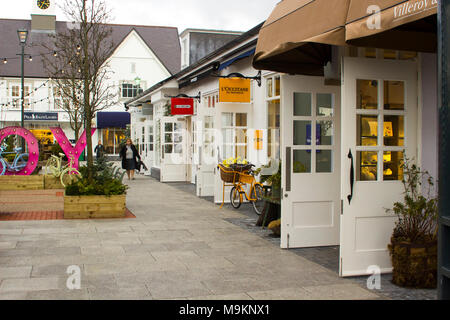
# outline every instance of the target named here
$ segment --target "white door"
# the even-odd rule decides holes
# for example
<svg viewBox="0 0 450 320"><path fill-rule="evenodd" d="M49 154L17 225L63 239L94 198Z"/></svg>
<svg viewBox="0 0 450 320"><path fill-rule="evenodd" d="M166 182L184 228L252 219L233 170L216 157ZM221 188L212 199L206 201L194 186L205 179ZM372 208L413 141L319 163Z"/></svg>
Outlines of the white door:
<svg viewBox="0 0 450 320"><path fill-rule="evenodd" d="M386 208L392 208L393 203L402 199L402 173L400 162L404 154L409 158L417 158L417 75L417 66L416 62L379 60L356 58L345 58L343 67L342 138L342 184L343 214L341 218L341 247L340 276L366 275L370 266L378 266L382 272L390 272L392 269L387 248L396 220L395 215L386 213Z"/></svg>
<svg viewBox="0 0 450 320"><path fill-rule="evenodd" d="M188 135L186 129L186 121L176 118L168 117L161 120L161 143L162 147L161 156L161 182L185 182L187 178L187 165L188 167L186 152L186 143Z"/></svg>
<svg viewBox="0 0 450 320"><path fill-rule="evenodd" d="M216 135L214 122L215 108L204 108L199 115L196 125L197 130L198 152L198 166L196 186L197 186L197 196L204 197L214 196L215 169L217 165L217 151L215 147L215 137Z"/></svg>
<svg viewBox="0 0 450 320"><path fill-rule="evenodd" d="M282 75L281 129L282 160L282 223L281 248L311 247L336 245L339 243L340 181L340 86L325 86L323 77L312 77L290 76Z"/></svg>
<svg viewBox="0 0 450 320"><path fill-rule="evenodd" d="M153 121L146 121L145 124L145 137L146 135L145 141L147 146L146 147L147 150L146 155L143 161L148 169L148 171L144 173L149 176L151 173L151 169L154 164L153 162L154 160L154 128Z"/></svg>
<svg viewBox="0 0 450 320"><path fill-rule="evenodd" d="M215 148L218 153L217 157L219 161L232 157L235 158L248 159L249 155L249 128L252 128L251 118L252 104L234 103L217 103L216 110L214 118L214 122L216 131L215 140ZM227 202L230 202L230 193L231 187L227 187L225 191L225 196L223 196L223 183L220 177L220 173L216 168L215 173L215 186L214 199L215 203L222 203L223 199ZM216 162L215 168L218 166Z"/></svg>

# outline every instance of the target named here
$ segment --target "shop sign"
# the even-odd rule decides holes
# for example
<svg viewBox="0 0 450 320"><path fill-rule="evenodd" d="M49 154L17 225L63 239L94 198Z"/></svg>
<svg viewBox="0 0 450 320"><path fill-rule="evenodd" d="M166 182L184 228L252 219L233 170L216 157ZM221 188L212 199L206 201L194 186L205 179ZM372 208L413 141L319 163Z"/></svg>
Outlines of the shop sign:
<svg viewBox="0 0 450 320"><path fill-rule="evenodd" d="M29 112L24 112L24 120L27 121L58 121L58 113L47 113Z"/></svg>
<svg viewBox="0 0 450 320"><path fill-rule="evenodd" d="M255 130L254 139L254 146L255 150L263 150L263 131L261 130Z"/></svg>
<svg viewBox="0 0 450 320"><path fill-rule="evenodd" d="M219 102L244 103L251 103L251 79L231 78L221 78L219 81Z"/></svg>
<svg viewBox="0 0 450 320"><path fill-rule="evenodd" d="M22 176L31 175L37 167L39 159L39 146L38 141L31 131L21 127L8 127L0 129L0 145L8 136L15 135L22 137L27 144L28 150L28 162L26 166L22 171L13 173L9 172L5 172L5 175L20 175ZM74 168L78 170L79 164L79 158L86 147L87 143L86 135L86 131L84 131L81 137L74 147L67 138L64 132L61 128L57 127L58 128L49 128L68 159L72 159ZM96 129L92 127L91 133L94 134Z"/></svg>
<svg viewBox="0 0 450 320"><path fill-rule="evenodd" d="M171 114L174 115L193 115L194 113L194 99L190 98L172 98L171 101Z"/></svg>

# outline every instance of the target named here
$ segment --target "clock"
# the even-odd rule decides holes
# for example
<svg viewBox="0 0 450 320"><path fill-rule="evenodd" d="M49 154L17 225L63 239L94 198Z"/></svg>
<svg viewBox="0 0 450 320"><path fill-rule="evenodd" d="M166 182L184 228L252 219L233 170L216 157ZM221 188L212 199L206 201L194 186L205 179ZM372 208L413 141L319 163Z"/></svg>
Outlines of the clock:
<svg viewBox="0 0 450 320"><path fill-rule="evenodd" d="M50 0L37 0L37 4L40 9L45 10L49 8L50 6Z"/></svg>

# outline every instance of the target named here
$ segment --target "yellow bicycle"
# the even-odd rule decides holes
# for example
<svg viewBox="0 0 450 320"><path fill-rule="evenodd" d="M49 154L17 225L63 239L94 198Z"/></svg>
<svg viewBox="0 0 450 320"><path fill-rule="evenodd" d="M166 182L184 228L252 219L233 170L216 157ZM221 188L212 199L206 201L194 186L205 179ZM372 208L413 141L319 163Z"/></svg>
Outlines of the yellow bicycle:
<svg viewBox="0 0 450 320"><path fill-rule="evenodd" d="M264 202L263 198L264 194L264 186L260 183L256 181L255 177L255 173L253 170L254 165L249 165L245 166L232 168L238 173L238 178L230 192L230 198L231 204L235 209L239 209L244 200L244 196L247 201L251 202L255 212L257 215L261 215L264 208ZM245 185L250 185L250 188L248 194L245 190Z"/></svg>

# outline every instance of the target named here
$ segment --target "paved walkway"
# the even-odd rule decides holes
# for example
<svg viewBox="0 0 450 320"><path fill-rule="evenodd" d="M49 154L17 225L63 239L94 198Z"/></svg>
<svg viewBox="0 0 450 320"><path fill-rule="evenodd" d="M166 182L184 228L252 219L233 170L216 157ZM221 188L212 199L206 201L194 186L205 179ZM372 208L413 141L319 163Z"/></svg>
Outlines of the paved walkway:
<svg viewBox="0 0 450 320"><path fill-rule="evenodd" d="M348 279L340 279L335 273L292 252L282 250L260 237L224 220L242 217L239 213L228 209L221 209L209 202L170 186L139 175L135 181L131 181L127 206L136 215L137 219L76 221L14 221L0 222L0 299L258 299L378 299L383 298ZM80 290L70 290L66 289L67 269L71 265L78 265L82 273Z"/></svg>

